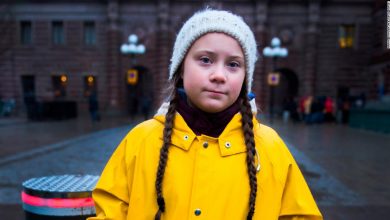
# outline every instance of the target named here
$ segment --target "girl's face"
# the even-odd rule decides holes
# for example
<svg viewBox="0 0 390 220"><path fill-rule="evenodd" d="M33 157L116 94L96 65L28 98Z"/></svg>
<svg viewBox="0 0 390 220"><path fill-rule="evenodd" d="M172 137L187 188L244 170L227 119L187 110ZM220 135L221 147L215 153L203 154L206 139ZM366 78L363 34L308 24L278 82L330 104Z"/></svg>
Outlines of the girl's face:
<svg viewBox="0 0 390 220"><path fill-rule="evenodd" d="M245 77L245 64L244 55L239 43L234 38L222 33L208 33L195 41L184 59L184 65L182 77L185 91L189 100L189 104L196 107L205 112L214 113L222 111L232 105L237 99L240 93Z"/></svg>

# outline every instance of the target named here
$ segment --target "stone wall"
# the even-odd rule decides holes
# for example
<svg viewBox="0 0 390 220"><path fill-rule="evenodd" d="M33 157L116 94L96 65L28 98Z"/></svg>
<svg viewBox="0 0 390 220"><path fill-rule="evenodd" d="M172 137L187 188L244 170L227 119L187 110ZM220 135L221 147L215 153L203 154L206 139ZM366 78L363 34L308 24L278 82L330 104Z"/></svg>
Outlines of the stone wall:
<svg viewBox="0 0 390 220"><path fill-rule="evenodd" d="M337 97L339 87L348 87L351 94L365 93L370 98L375 98L378 74L377 66L372 66L372 56L382 57L384 52L377 52L381 41L376 38L378 32L383 35L383 5L376 9L371 0L349 1L313 1L309 3L293 1L208 1L204 2L194 1L128 1L110 0L106 1L85 1L77 3L66 1L57 4L36 2L13 4L6 7L11 16L7 21L12 28L10 42L0 42L0 50L11 44L12 49L0 55L0 95L15 98L23 111L23 97L21 81L21 75L34 75L37 99L43 95L51 86L51 76L64 73L68 76L67 93L66 99L77 101L82 112L86 112L87 100L83 93L83 76L91 74L96 76L98 81L98 95L103 110L113 112L126 112L128 100L129 89L125 82L125 72L135 65L145 68L145 77L140 86L141 95L152 94L155 109L163 99L162 92L166 86L169 62L176 33L186 19L195 11L209 5L215 8L228 9L243 16L246 21L252 28L258 41L260 58L256 66L253 91L257 94L257 101L263 111L267 111L270 90L267 84L267 73L271 72L273 67L272 60L261 55L262 49L270 43L272 37L279 36L282 40L282 46L289 48L289 57L278 60L277 67L293 73L299 81L298 95L325 95ZM146 54L137 56L135 62L131 57L121 54L119 49L121 44L126 42L128 36L133 33L137 34L141 43L146 46ZM338 27L343 24L354 24L356 29L354 48L340 49L338 45ZM84 46L83 41L83 21L96 21L97 41L96 46ZM51 43L51 23L55 20L63 21L65 29L65 45L58 46ZM32 22L32 45L21 45L19 41L20 35L20 23L24 19ZM386 91L389 91L388 70L385 76ZM280 89L278 97L281 101L287 94Z"/></svg>

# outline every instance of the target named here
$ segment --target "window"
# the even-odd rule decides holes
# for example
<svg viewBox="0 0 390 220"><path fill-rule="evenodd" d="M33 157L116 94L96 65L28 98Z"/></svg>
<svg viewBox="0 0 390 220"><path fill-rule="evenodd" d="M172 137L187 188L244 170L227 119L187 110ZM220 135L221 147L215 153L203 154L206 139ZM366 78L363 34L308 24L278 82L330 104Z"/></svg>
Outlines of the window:
<svg viewBox="0 0 390 220"><path fill-rule="evenodd" d="M63 74L64 75L60 75L52 76L52 82L54 93L54 97L57 98L61 98L66 96L66 87L68 80L67 76Z"/></svg>
<svg viewBox="0 0 390 220"><path fill-rule="evenodd" d="M31 21L21 21L20 24L20 40L21 44L26 45L30 45L32 42L32 25Z"/></svg>
<svg viewBox="0 0 390 220"><path fill-rule="evenodd" d="M95 45L96 43L96 32L95 23L90 21L86 22L84 22L84 44L87 45Z"/></svg>
<svg viewBox="0 0 390 220"><path fill-rule="evenodd" d="M88 75L89 76L84 76L84 96L87 97L88 97L93 94L97 92L97 83L96 76Z"/></svg>
<svg viewBox="0 0 390 220"><path fill-rule="evenodd" d="M53 22L52 23L52 42L57 45L60 45L65 43L64 34L64 26L62 21L55 21Z"/></svg>
<svg viewBox="0 0 390 220"><path fill-rule="evenodd" d="M339 27L339 47L342 48L353 48L355 39L355 26L353 25L343 25Z"/></svg>

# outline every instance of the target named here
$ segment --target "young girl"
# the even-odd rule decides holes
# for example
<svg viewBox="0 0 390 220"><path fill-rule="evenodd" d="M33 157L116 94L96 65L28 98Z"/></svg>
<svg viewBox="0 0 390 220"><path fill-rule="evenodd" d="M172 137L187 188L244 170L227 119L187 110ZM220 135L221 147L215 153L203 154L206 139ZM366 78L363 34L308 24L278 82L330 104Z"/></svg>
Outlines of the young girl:
<svg viewBox="0 0 390 220"><path fill-rule="evenodd" d="M270 128L256 121L256 107L253 98L250 94L255 63L257 59L257 48L253 33L240 17L225 11L206 9L195 14L184 24L176 39L170 65L169 80L171 87L167 102L162 105L154 118L138 125L123 139L106 166L93 193L97 215L89 220L108 219L148 220L152 219L181 220L185 219L234 220L250 219L263 220L290 219L323 219L306 183L296 163L280 137Z"/></svg>

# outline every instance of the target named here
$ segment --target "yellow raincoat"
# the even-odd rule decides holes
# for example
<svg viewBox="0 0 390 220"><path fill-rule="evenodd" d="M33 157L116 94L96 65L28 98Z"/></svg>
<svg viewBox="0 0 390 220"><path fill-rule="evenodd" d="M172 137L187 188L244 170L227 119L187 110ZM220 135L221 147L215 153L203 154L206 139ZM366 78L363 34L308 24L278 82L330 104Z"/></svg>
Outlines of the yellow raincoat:
<svg viewBox="0 0 390 220"><path fill-rule="evenodd" d="M203 219L212 220L245 220L247 215L250 189L246 161L246 149L241 124L241 114L237 113L229 123L218 139L204 135L196 136L177 112L172 137L172 145L169 150L168 160L162 187L166 205L166 209L162 216L163 220ZM152 220L158 208L156 200L155 181L165 117L156 115L154 118L140 124L127 134L116 150L107 164L93 193L97 215L88 220L125 220ZM260 156L261 171L257 174L258 184L254 220L301 219L323 219L306 183L297 165L289 151L281 139L273 129L259 123L254 118L254 128L256 148Z"/></svg>

